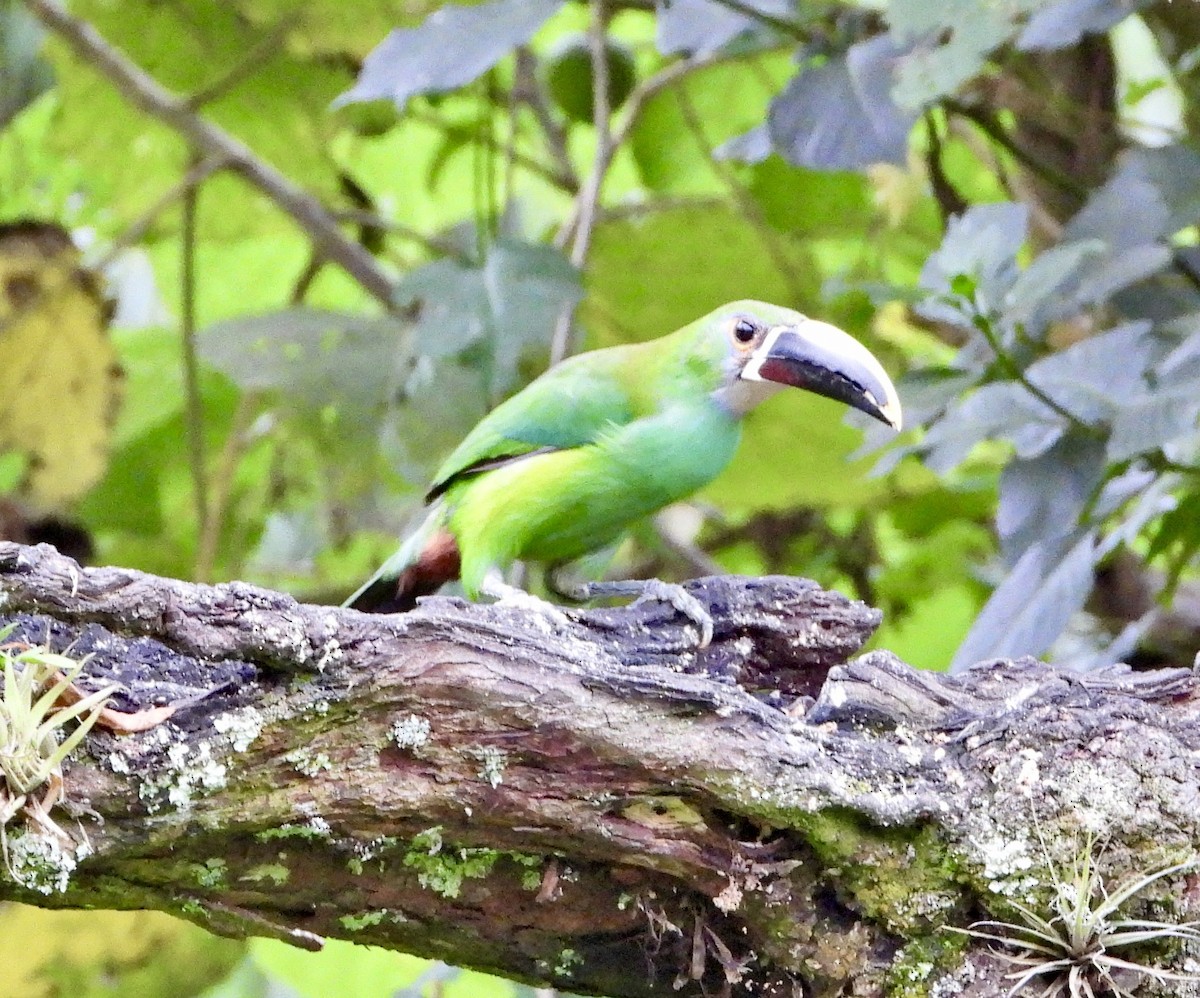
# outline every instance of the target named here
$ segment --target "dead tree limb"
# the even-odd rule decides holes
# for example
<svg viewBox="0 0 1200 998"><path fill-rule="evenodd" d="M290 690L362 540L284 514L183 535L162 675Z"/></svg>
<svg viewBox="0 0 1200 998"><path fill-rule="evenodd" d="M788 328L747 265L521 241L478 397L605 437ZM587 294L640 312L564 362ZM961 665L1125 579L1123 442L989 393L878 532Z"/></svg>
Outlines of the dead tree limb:
<svg viewBox="0 0 1200 998"><path fill-rule="evenodd" d="M171 721L136 736L92 733L66 771L65 799L54 812L70 843L10 820L0 897L45 905L162 908L228 935L268 934L314 948L328 935L393 947L576 991L622 996L691 993L749 995L920 994L940 980L972 995L1004 994L1007 965L974 940L941 929L1005 911L1006 898L1036 905L1052 887L1051 868L1106 842L1099 864L1110 879L1188 859L1195 853L1200 777L1195 677L1187 670L1069 675L1031 660L989 662L956 677L916 672L884 651L851 660L879 621L877 612L800 579L713 577L689 584L716 619L714 644L697 651L693 627L659 604L575 612L569 629L521 610L435 597L410 614L378 617L313 605L239 583L205 587L114 568L82 569L50 548L0 544L0 620L18 621L23 638L88 655L92 682L118 681L122 710L175 703ZM1196 903L1193 878L1160 882L1154 917L1185 920Z"/></svg>

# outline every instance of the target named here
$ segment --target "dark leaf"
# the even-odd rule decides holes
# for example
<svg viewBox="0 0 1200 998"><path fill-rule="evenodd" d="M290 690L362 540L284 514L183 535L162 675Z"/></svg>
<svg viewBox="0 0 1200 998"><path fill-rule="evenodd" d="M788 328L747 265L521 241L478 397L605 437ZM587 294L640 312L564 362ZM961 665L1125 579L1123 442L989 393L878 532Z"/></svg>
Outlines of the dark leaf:
<svg viewBox="0 0 1200 998"><path fill-rule="evenodd" d="M1181 391L1140 396L1121 406L1113 421L1111 435L1108 442L1108 459L1117 462L1156 450L1195 431L1200 410L1200 395L1193 384Z"/></svg>
<svg viewBox="0 0 1200 998"><path fill-rule="evenodd" d="M1019 457L1033 458L1049 449L1062 435L1068 425L1067 421L1040 402L1022 386L1014 382L997 382L982 387L953 406L929 429L921 446L926 453L925 464L936 472L945 472L959 465L977 444L987 439L1005 439L1013 444Z"/></svg>
<svg viewBox="0 0 1200 998"><path fill-rule="evenodd" d="M1009 321L1022 324L1030 331L1040 332L1049 321L1074 313L1076 309L1073 302L1063 302L1062 290L1075 284L1077 275L1087 262L1104 254L1107 248L1101 240L1090 239L1059 244L1040 254L1015 280L1004 299L1004 312Z"/></svg>
<svg viewBox="0 0 1200 998"><path fill-rule="evenodd" d="M475 6L446 5L433 13L417 28L393 30L366 58L355 85L336 100L335 105L391 98L401 109L412 95L449 92L478 78L517 46L527 42L543 23L562 6L563 0L496 0Z"/></svg>
<svg viewBox="0 0 1200 998"><path fill-rule="evenodd" d="M976 206L950 220L941 245L927 260L921 274L921 287L936 294L957 294L967 281L980 310L986 312L999 310L1018 277L1016 257L1027 236L1028 210L1024 205L1005 202ZM961 322L962 314L949 310ZM921 313L927 314L927 304L922 304Z"/></svg>
<svg viewBox="0 0 1200 998"><path fill-rule="evenodd" d="M818 169L856 169L878 162L906 163L908 135L917 115L898 108L890 96L892 73L898 51L886 34L852 46L843 57L835 57L820 67L802 70L772 103L768 115L768 126L773 146L792 164Z"/></svg>
<svg viewBox="0 0 1200 998"><path fill-rule="evenodd" d="M25 107L50 88L54 82L54 75L50 65L39 55L44 32L38 21L21 4L7 3L0 7L0 128L4 127Z"/></svg>
<svg viewBox="0 0 1200 998"><path fill-rule="evenodd" d="M442 259L421 267L407 275L397 287L396 300L400 305L419 303L415 350L434 357L456 355L478 343L488 350L491 375L488 381L490 397L502 396L513 387L520 358L529 345L549 343L560 314L573 308L583 294L578 273L560 252L548 246L501 239L491 246L482 268Z"/></svg>
<svg viewBox="0 0 1200 998"><path fill-rule="evenodd" d="M1012 460L1001 475L996 523L1003 559L1011 566L1035 543L1047 551L1057 551L1077 529L1078 519L1091 495L1103 478L1105 467L1104 445L1101 441L1076 434L1066 434L1044 453L1029 460Z"/></svg>
<svg viewBox="0 0 1200 998"><path fill-rule="evenodd" d="M488 393L483 373L450 358L436 359L426 356L418 359L396 404L387 412L380 434L381 452L398 473L414 485L423 486L429 482L437 466L486 413Z"/></svg>
<svg viewBox="0 0 1200 998"><path fill-rule="evenodd" d="M656 38L658 50L665 55L680 53L706 54L718 50L744 32L764 25L762 20L714 0L656 0L657 26ZM786 18L794 13L794 5L788 0L745 0L744 6L768 15Z"/></svg>
<svg viewBox="0 0 1200 998"><path fill-rule="evenodd" d="M1082 608L1094 582L1095 535L1088 533L1075 543L1066 555L1061 558L1038 543L1028 549L985 605L954 657L950 669L954 673L987 658L1039 655L1045 652L1062 632L1072 615Z"/></svg>
<svg viewBox="0 0 1200 998"><path fill-rule="evenodd" d="M1061 49L1076 44L1086 34L1094 34L1106 31L1145 4L1136 0L1063 0L1035 12L1017 39L1016 47L1024 51Z"/></svg>
<svg viewBox="0 0 1200 998"><path fill-rule="evenodd" d="M1083 208L1068 222L1064 230L1064 241L1100 239L1114 252L1128 250L1154 243L1169 234L1170 210L1162 194L1154 183L1135 170L1122 168L1118 170L1103 186L1092 192Z"/></svg>
<svg viewBox="0 0 1200 998"><path fill-rule="evenodd" d="M1200 213L1200 155L1187 145L1177 144L1153 149L1136 147L1123 154L1118 173L1127 173L1152 185L1169 211L1169 218L1162 227L1165 233L1171 234L1195 222Z"/></svg>
<svg viewBox="0 0 1200 998"><path fill-rule="evenodd" d="M1025 374L1029 381L1083 421L1093 423L1111 418L1126 401L1144 393L1146 389L1145 373L1161 355L1166 346L1152 334L1149 322L1129 323L1081 341L1065 350L1050 355L1030 365Z"/></svg>

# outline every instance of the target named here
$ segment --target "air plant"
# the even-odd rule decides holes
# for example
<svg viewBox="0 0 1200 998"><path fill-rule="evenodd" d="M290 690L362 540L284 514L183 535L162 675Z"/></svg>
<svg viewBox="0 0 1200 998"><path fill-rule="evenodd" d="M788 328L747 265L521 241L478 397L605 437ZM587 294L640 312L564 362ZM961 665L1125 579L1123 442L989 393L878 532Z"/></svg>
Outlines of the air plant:
<svg viewBox="0 0 1200 998"><path fill-rule="evenodd" d="M4 674L0 704L0 842L7 858L5 827L18 813L23 813L46 830L64 836L60 828L48 817L49 810L62 798L62 764L96 722L116 687L109 687L81 697L74 684L88 661L53 652L46 646L32 646L20 641L0 644L0 670ZM0 643L10 636L16 624L0 629ZM73 731L65 735L67 725L77 722ZM45 787L40 797L32 796Z"/></svg>
<svg viewBox="0 0 1200 998"><path fill-rule="evenodd" d="M1200 975L1174 972L1117 955L1118 950L1171 939L1200 943L1200 922L1174 923L1121 916L1122 907L1157 881L1198 866L1200 856L1151 871L1110 892L1098 870L1090 837L1084 849L1077 853L1069 870L1063 872L1047 857L1054 887L1047 913L1010 900L1020 921L983 920L956 931L997 944L996 956L1017 968L1005 977L1015 982L1007 997L1023 994L1040 979L1045 979L1040 998L1095 998L1106 993L1125 998L1131 995L1117 980L1117 976L1139 975L1164 983L1168 981L1200 981Z"/></svg>

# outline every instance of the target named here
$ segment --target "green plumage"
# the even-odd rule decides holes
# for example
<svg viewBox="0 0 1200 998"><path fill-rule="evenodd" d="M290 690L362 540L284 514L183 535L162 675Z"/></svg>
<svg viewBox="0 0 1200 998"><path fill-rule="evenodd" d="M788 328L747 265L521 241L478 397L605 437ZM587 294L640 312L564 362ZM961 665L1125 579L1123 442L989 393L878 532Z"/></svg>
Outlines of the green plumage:
<svg viewBox="0 0 1200 998"><path fill-rule="evenodd" d="M734 302L661 339L586 353L559 364L486 416L445 461L431 483L430 498L436 501L422 527L349 602L369 609L388 585L398 581L400 593L430 591L443 577L428 567L456 545L462 583L469 596L477 598L487 576L519 559L554 564L570 561L613 542L635 521L691 494L715 478L733 457L739 439L741 415L780 386L765 378L742 379L757 351L773 330L797 328L810 320L791 310L758 302Z"/></svg>

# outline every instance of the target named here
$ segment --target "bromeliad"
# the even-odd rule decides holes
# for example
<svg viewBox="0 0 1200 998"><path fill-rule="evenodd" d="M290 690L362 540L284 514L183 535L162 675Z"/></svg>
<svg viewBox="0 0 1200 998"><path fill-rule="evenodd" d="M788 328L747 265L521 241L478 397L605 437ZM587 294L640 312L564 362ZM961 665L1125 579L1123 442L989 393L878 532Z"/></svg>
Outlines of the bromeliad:
<svg viewBox="0 0 1200 998"><path fill-rule="evenodd" d="M610 544L633 522L695 492L722 472L736 451L742 416L786 385L842 401L899 430L902 414L895 388L876 358L857 340L836 327L779 306L743 300L722 307L675 332L650 342L599 349L559 363L485 417L441 466L429 490L430 511L421 526L346 604L361 610L387 612L411 609L418 598L457 578L471 599L483 595L547 609L547 604L503 582L503 571L519 558L557 567ZM701 645L711 637L711 619L695 599L678 586L652 580L645 583L592 583L578 595L641 592L669 601L701 626Z"/></svg>

